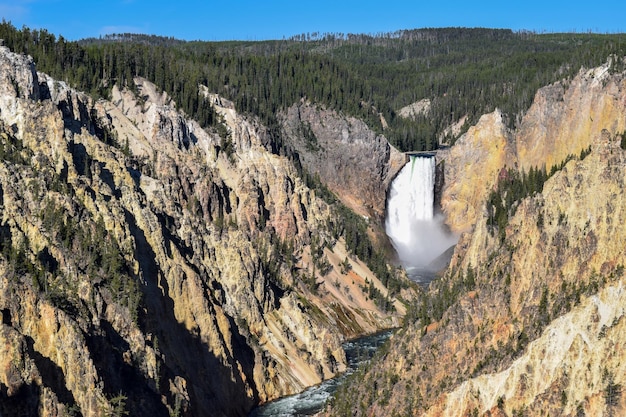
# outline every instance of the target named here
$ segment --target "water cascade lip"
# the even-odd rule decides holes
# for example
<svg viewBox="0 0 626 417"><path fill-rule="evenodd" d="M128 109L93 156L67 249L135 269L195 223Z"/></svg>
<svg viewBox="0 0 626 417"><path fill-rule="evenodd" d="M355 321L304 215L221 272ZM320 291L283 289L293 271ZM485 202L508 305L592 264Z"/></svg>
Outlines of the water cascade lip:
<svg viewBox="0 0 626 417"><path fill-rule="evenodd" d="M443 216L435 213L435 191L436 159L433 154L419 155L410 155L410 161L400 171L392 183L389 192L387 204L387 215L385 223L386 232L398 254L399 260L406 269L428 269L430 263L456 243L457 238L446 230L443 223Z"/></svg>

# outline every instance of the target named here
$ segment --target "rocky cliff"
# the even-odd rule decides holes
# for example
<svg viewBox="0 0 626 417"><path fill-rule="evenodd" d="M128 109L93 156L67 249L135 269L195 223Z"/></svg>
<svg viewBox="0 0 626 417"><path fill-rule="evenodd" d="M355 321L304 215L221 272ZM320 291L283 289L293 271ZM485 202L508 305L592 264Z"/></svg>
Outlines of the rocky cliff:
<svg viewBox="0 0 626 417"><path fill-rule="evenodd" d="M507 129L499 110L484 116L448 150L439 152L439 157L445 160L445 176L446 184L442 198L442 207L451 229L458 232L470 230L478 219L487 195L494 186L502 168L508 167L528 172L532 168L545 167L548 171L571 155L577 156L589 147L593 138L598 136L604 128L614 135L626 131L626 80L623 74L613 74L610 63L591 70L583 70L571 80L565 80L543 88L536 93L532 106L523 117L519 127L514 131Z"/></svg>
<svg viewBox="0 0 626 417"><path fill-rule="evenodd" d="M307 188L288 159L269 153L263 145L267 132L257 121L240 116L227 101L205 94L222 121L220 130L207 131L178 111L175 104L146 80L136 79L133 91L113 87L111 100L95 100L37 71L31 60L0 47L0 283L0 351L0 414L5 415L203 415L245 415L254 404L301 390L345 369L346 359L340 343L349 337L397 325L404 308L397 300L391 313L380 309L368 295L367 287L386 295L387 290L365 265L348 253L341 236L335 211Z"/></svg>
<svg viewBox="0 0 626 417"><path fill-rule="evenodd" d="M299 155L301 163L310 175L316 176L349 207L361 215L373 218L381 224L384 223L387 190L394 177L406 162L405 156L386 141L385 137L370 130L364 122L355 118L342 116L333 111L322 108L309 102L304 101L289 108L283 116L283 127L286 136Z"/></svg>
<svg viewBox="0 0 626 417"><path fill-rule="evenodd" d="M626 151L621 147L624 124L625 74L613 74L605 67L582 72L575 79L542 89L516 132L507 131L498 112L483 117L446 155L447 208L451 223L459 230L465 229L445 276L431 286L428 294L409 315L411 324L395 336L382 358L356 376L359 382L343 390L330 411L333 415L421 415L437 416L622 415L625 411L623 352L624 245ZM502 167L525 169L554 163L557 167L539 190L508 206L506 222L496 224L489 218L494 208L485 203L492 190L500 192L490 199L506 201L513 188L505 189L496 186L510 179Z"/></svg>

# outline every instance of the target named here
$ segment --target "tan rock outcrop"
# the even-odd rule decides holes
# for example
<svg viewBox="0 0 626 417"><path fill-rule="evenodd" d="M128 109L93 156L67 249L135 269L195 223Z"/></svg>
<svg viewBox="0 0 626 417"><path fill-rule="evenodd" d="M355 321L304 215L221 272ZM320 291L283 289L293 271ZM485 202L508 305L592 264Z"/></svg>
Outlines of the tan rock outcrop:
<svg viewBox="0 0 626 417"><path fill-rule="evenodd" d="M415 118L418 116L427 114L430 110L431 106L431 99L423 99L402 108L398 112L399 115L404 118Z"/></svg>
<svg viewBox="0 0 626 417"><path fill-rule="evenodd" d="M458 232L469 231L480 217L479 213L488 194L495 185L499 171L505 167L528 171L532 168L545 168L549 170L563 161L570 155L577 156L591 145L592 138L597 137L604 128L614 135L626 131L626 77L622 74L612 72L609 64L595 69L583 70L572 80L559 82L539 90L530 109L523 117L519 127L515 132L509 132L502 121L499 111L484 116L460 138L449 151L440 152L438 158L445 160L445 187L442 193L442 207L451 230Z"/></svg>
<svg viewBox="0 0 626 417"><path fill-rule="evenodd" d="M524 354L503 371L479 376L466 381L452 391L442 396L424 415L433 416L462 416L470 414L475 410L481 415L498 410L509 416L524 409L525 415L541 415L547 412L568 416L578 415L581 410L587 415L621 415L626 411L624 398L621 394L625 372L623 360L626 354L622 341L626 339L626 322L623 309L625 292L624 281L603 288L596 296L588 298L571 312L553 321L544 331L541 337L529 344Z"/></svg>
<svg viewBox="0 0 626 417"><path fill-rule="evenodd" d="M499 244L489 237L481 221L465 250L461 269L474 265L489 265L480 276L482 280L500 280L505 273L510 281L504 293L508 298L506 315L483 307L481 323L490 323L485 318L509 329L504 335L494 329L487 332L487 339L492 347L495 339L503 347L510 335L522 332L532 338L534 330L543 321L554 319L525 350L522 356L498 372L469 379L451 392L440 397L425 415L465 415L475 408L483 413L500 407L509 414L524 409L528 415L538 415L550 409L568 415L576 415L580 408L590 415L618 413L623 409L621 391L610 401L605 399L611 383L618 388L623 384L621 359L625 355L618 346L623 344L624 333L619 324L623 322L623 270L626 259L623 253L625 230L623 224L626 186L624 182L626 154L619 146L619 139L605 130L592 144L592 153L582 161L571 161L545 184L543 192L522 202L509 224L505 243L510 249L497 254ZM484 292L478 291L479 300Z"/></svg>
<svg viewBox="0 0 626 417"><path fill-rule="evenodd" d="M0 309L3 315L3 352L0 391L16 403L22 401L41 415L59 415L74 407L87 417L128 411L134 415L245 415L254 404L293 393L345 370L346 360L341 344L346 338L398 325L404 306L396 300L396 313L384 312L363 294L366 280L386 295L384 285L357 259L349 259L343 240L337 238L330 226L336 221L334 211L303 183L289 159L269 153L262 144L266 129L254 120L239 115L224 99L212 101L215 111L223 117L222 135L202 127L178 111L173 102L146 80L135 79L138 95L114 86L111 100L95 100L35 71L31 60L0 48L0 135L3 157L0 163L0 269ZM342 272L339 264L348 259L352 273ZM314 264L326 259L324 275ZM322 250L322 260L313 251L314 241Z"/></svg>
<svg viewBox="0 0 626 417"><path fill-rule="evenodd" d="M441 199L441 207L446 216L446 221L450 226L452 231L457 233L470 230L480 216L481 207L490 191L490 186L495 183L501 169L515 161L511 143L510 135L502 119L502 115L498 110L490 114L482 116L477 124L469 129L467 133L460 138L452 148L438 152L438 160L443 161L444 171L444 186Z"/></svg>
<svg viewBox="0 0 626 417"><path fill-rule="evenodd" d="M610 63L600 67L581 72L570 82L563 81L541 89L537 92L533 104L522 120L515 136L516 151L519 168L527 171L532 167L540 167L544 166L548 169L561 163L569 155L576 155L591 145L591 140L599 135L601 131L607 129L612 135L626 131L626 79L623 74L612 74Z"/></svg>
<svg viewBox="0 0 626 417"><path fill-rule="evenodd" d="M346 398L337 401L329 414L352 415L427 415L431 416L502 415L622 415L625 409L624 376L624 286L626 203L626 151L620 146L625 118L621 109L624 74L610 74L603 68L581 72L564 91L559 85L541 90L517 132L506 132L497 113L485 116L446 154L447 209L451 223L464 230L446 275L432 285L427 298L413 313L413 323L393 338L384 359L359 375L358 382L340 393ZM543 184L543 190L510 205L507 221L499 226L489 222L485 199L498 180L498 173L504 166L523 169L551 163L570 154L576 155ZM576 120L591 111L593 119ZM469 189L481 196L471 201ZM562 90L565 103L554 93Z"/></svg>

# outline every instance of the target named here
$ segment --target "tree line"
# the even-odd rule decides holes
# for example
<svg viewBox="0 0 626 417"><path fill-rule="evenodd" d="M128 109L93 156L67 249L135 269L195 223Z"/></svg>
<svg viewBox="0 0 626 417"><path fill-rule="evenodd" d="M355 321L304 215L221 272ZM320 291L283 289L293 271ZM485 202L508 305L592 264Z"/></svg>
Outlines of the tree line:
<svg viewBox="0 0 626 417"><path fill-rule="evenodd" d="M198 94L198 83L233 101L240 112L255 115L270 128L272 149L279 151L285 146L277 120L279 112L305 98L343 113L361 118L376 132L385 134L393 145L402 150L430 150L439 146L439 140L448 126L467 115L466 128L480 116L499 107L507 116L512 127L530 105L537 89L559 79L570 77L584 67L593 67L605 62L610 54L626 55L626 35L570 34L538 34L505 30L456 28L415 30L373 35L327 34L272 41L244 42L188 42L150 35L122 34L71 42L43 30L19 29L4 20L0 26L0 37L13 51L32 55L39 70L93 95L107 97L113 84L132 87L133 76L145 77L171 96L182 110L207 128L220 123L211 108ZM408 120L397 115L399 108L428 97L432 104L429 112Z"/></svg>

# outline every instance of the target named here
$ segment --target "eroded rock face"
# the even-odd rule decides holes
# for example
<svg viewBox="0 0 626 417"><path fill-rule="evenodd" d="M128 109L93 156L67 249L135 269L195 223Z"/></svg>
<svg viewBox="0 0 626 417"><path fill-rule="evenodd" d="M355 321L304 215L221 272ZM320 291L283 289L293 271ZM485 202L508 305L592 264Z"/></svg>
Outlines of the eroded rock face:
<svg viewBox="0 0 626 417"><path fill-rule="evenodd" d="M469 379L438 399L425 415L460 415L471 412L475 408L482 412L501 410L509 415L516 410L526 410L527 415L539 415L549 410L575 416L582 409L587 416L623 412L623 396L616 394L612 401L605 401L609 384L623 385L622 352L624 333L620 325L624 315L622 298L624 284L623 267L625 260L622 249L625 194L624 172L625 153L619 146L619 139L605 130L592 143L591 154L582 161L571 161L545 184L543 192L523 201L508 225L503 246L492 238L488 226L481 221L469 240L459 268L466 269L478 265L480 281L484 281L471 296L461 298L461 307L451 311L447 319L457 324L462 314L473 316L472 323L464 325L465 329L474 328L460 346L472 345L472 333L485 339L483 350L495 352L490 355L479 354L484 366L495 361L488 369L498 373L474 372L480 376ZM509 350L516 350L513 363L506 360ZM474 355L464 356L463 363L474 363ZM520 337L535 340L525 346ZM486 305L478 308L471 298ZM498 293L505 301L497 302Z"/></svg>
<svg viewBox="0 0 626 417"><path fill-rule="evenodd" d="M439 157L445 160L445 172L446 184L442 196L442 207L451 230L458 232L469 231L480 217L480 212L488 194L494 187L500 170L505 167L528 171L532 168L545 168L549 171L553 166L558 165L570 155L577 156L591 145L592 138L597 137L604 128L614 135L626 131L626 77L622 74L611 74L609 64L598 68L580 72L572 81L563 81L539 90L531 107L524 116L516 132L507 131L499 111L483 116L477 124L468 130L449 151L440 152Z"/></svg>
<svg viewBox="0 0 626 417"><path fill-rule="evenodd" d="M351 117L343 117L332 111L323 109L308 102L303 102L289 108L284 116L283 125L285 132L298 153L303 166L312 175L316 175L349 207L360 214L377 219L383 224L386 205L387 190L391 181L406 162L405 156L389 144L382 135L378 135L369 129L364 122Z"/></svg>
<svg viewBox="0 0 626 417"><path fill-rule="evenodd" d="M610 65L606 65L586 71L581 71L578 76L569 82L562 82L540 89L536 95L533 105L526 114L515 136L515 145L519 167L527 171L532 167L546 166L547 169L559 164L569 155L578 156L582 150L587 149L602 130L607 130L612 134L622 133L626 128L626 79L624 74L611 74Z"/></svg>
<svg viewBox="0 0 626 417"><path fill-rule="evenodd" d="M399 116L406 118L415 118L421 115L426 115L430 111L431 105L431 99L423 99L402 108L398 112Z"/></svg>
<svg viewBox="0 0 626 417"><path fill-rule="evenodd" d="M131 415L245 415L254 404L295 392L345 369L345 355L340 345L345 338L397 325L404 307L396 301L396 313L383 312L363 293L366 279L386 295L386 289L361 262L349 259L344 244L332 234L333 211L302 183L288 159L268 153L262 144L264 127L237 114L225 101L215 100L214 107L223 117L228 139L205 130L176 110L174 103L145 80L136 79L140 99L127 90L113 89L111 101L96 101L43 74L37 74L31 61L0 47L0 135L3 159L0 163L1 246L0 267L1 355L0 393L9 399L2 406L21 403L26 414L57 415L76 410L86 417L128 410ZM314 265L320 255L326 261L325 276ZM343 261L352 264L349 272L339 266Z"/></svg>
<svg viewBox="0 0 626 417"><path fill-rule="evenodd" d="M512 160L522 167L541 162L555 161L558 155L579 154L582 149L591 149L588 156L571 160L546 181L541 192L525 198L512 210L502 235L488 221L487 210L453 209L457 213L468 213L476 219L473 223L459 215L457 224L469 229L457 244L450 268L430 292L432 303L424 307L436 321L427 322L419 311L413 324L394 337L384 361L372 366L358 381L362 389L352 386L346 391L347 401L339 402L329 414L348 415L390 415L394 412L409 415L448 416L483 415L497 416L512 415L623 415L626 402L624 387L624 284L624 243L626 215L626 151L620 147L624 116L618 104L623 102L623 74L608 75L602 68L579 74L563 97L575 96L574 91L592 91L598 102L580 96L581 106L601 106L591 125L584 121L577 125L582 131L568 128L572 149L565 146L558 129L562 120L573 122L582 112L567 98L564 105L547 98L558 86L542 90L518 132L506 132L495 113L484 117L450 152L445 167L455 173L465 172L480 194L497 181L492 175ZM458 182L448 185L448 197L468 196L469 184L458 184L463 177L449 175ZM544 134L530 135L530 117L544 116L534 124L547 130ZM603 88L598 88L589 74L604 74ZM479 198L472 203L484 207ZM530 146L531 139L539 142Z"/></svg>
<svg viewBox="0 0 626 417"><path fill-rule="evenodd" d="M505 166L514 163L515 157L511 144L511 137L502 118L502 114L497 110L492 113L481 117L476 125L469 128L468 132L459 139L453 147L445 150L438 151L437 158L443 162L445 179L441 199L441 207L446 216L446 222L450 227L452 231L457 233L470 230L480 216L480 211L492 187L496 182L499 171Z"/></svg>

